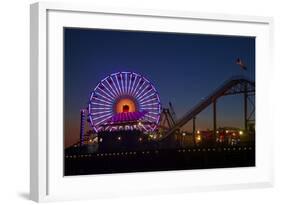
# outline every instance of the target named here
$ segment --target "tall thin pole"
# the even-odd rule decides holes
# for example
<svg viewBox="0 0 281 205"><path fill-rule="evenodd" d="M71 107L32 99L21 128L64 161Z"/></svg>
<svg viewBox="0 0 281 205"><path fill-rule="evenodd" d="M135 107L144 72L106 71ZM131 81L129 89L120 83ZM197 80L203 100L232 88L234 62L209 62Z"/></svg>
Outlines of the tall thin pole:
<svg viewBox="0 0 281 205"><path fill-rule="evenodd" d="M213 137L215 142L216 138L216 129L217 131L216 117L217 113L216 108L216 100L214 100L213 103Z"/></svg>
<svg viewBox="0 0 281 205"><path fill-rule="evenodd" d="M247 121L248 113L248 96L247 89L247 85L245 85L244 98L244 128L246 133L248 130L248 119Z"/></svg>
<svg viewBox="0 0 281 205"><path fill-rule="evenodd" d="M80 112L80 145L83 145L84 143L84 136L85 120L85 115L86 111L85 109L81 109Z"/></svg>
<svg viewBox="0 0 281 205"><path fill-rule="evenodd" d="M196 117L193 117L193 131L192 129L193 140L194 146L196 143L195 139L196 127Z"/></svg>

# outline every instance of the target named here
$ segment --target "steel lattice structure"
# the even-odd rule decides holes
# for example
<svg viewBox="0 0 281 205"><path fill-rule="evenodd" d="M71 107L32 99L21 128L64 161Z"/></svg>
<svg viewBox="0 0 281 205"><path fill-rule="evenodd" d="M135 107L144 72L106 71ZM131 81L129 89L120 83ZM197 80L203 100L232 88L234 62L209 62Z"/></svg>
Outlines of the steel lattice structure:
<svg viewBox="0 0 281 205"><path fill-rule="evenodd" d="M97 132L104 130L114 131L120 129L138 129L144 131L154 131L159 123L161 108L160 99L157 91L152 83L148 79L141 75L133 72L118 72L107 76L99 82L91 94L88 106L88 111L90 123L93 129Z"/></svg>
<svg viewBox="0 0 281 205"><path fill-rule="evenodd" d="M244 113L245 129L247 132L248 122L252 121L255 116L255 105L254 101L250 97L255 95L255 83L249 80L243 76L234 76L228 80L223 83L219 88L214 91L208 96L201 101L184 115L183 117L176 122L174 126L167 131L163 139L172 135L176 130L180 128L192 119L195 124L195 117L206 108L211 105L213 105L213 125L214 137L216 134L216 103L219 98L224 96L231 95L244 94ZM248 113L248 100L252 108L251 109L250 113Z"/></svg>

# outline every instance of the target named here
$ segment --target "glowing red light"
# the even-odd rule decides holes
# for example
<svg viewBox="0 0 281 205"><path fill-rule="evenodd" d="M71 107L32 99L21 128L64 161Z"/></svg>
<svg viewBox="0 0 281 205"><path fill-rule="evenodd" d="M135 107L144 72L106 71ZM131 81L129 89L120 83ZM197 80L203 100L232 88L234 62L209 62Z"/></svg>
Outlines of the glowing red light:
<svg viewBox="0 0 281 205"><path fill-rule="evenodd" d="M127 105L123 105L123 112L129 112L129 106Z"/></svg>

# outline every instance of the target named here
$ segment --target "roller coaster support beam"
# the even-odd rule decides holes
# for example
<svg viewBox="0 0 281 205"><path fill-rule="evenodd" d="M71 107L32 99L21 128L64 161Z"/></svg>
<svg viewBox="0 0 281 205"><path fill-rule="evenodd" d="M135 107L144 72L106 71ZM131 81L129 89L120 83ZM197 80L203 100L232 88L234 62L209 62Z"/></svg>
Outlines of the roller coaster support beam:
<svg viewBox="0 0 281 205"><path fill-rule="evenodd" d="M244 127L246 133L248 130L248 118L247 120L248 116L248 95L247 88L247 84L245 84L245 88L243 89L245 89L244 96Z"/></svg>
<svg viewBox="0 0 281 205"><path fill-rule="evenodd" d="M192 134L194 146L196 144L195 139L196 135L195 137L196 131L196 117L193 117L193 127Z"/></svg>
<svg viewBox="0 0 281 205"><path fill-rule="evenodd" d="M213 100L213 134L214 142L216 140L216 136L217 124L216 125L217 122L216 117L217 113L216 106L216 100L217 99Z"/></svg>

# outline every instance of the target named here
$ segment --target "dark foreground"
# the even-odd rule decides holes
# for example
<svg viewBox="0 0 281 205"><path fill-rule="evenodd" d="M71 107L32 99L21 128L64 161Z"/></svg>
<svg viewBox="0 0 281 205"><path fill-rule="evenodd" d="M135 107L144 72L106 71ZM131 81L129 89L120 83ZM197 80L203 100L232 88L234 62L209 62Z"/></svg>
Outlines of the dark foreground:
<svg viewBox="0 0 281 205"><path fill-rule="evenodd" d="M151 150L120 152L109 152L86 154L66 154L65 159L65 176L94 174L117 173L139 172L150 171L161 171L178 170L199 169L220 168L239 167L244 167L255 166L255 151L254 146L237 146L235 147L217 147L195 148L191 148L167 150Z"/></svg>

